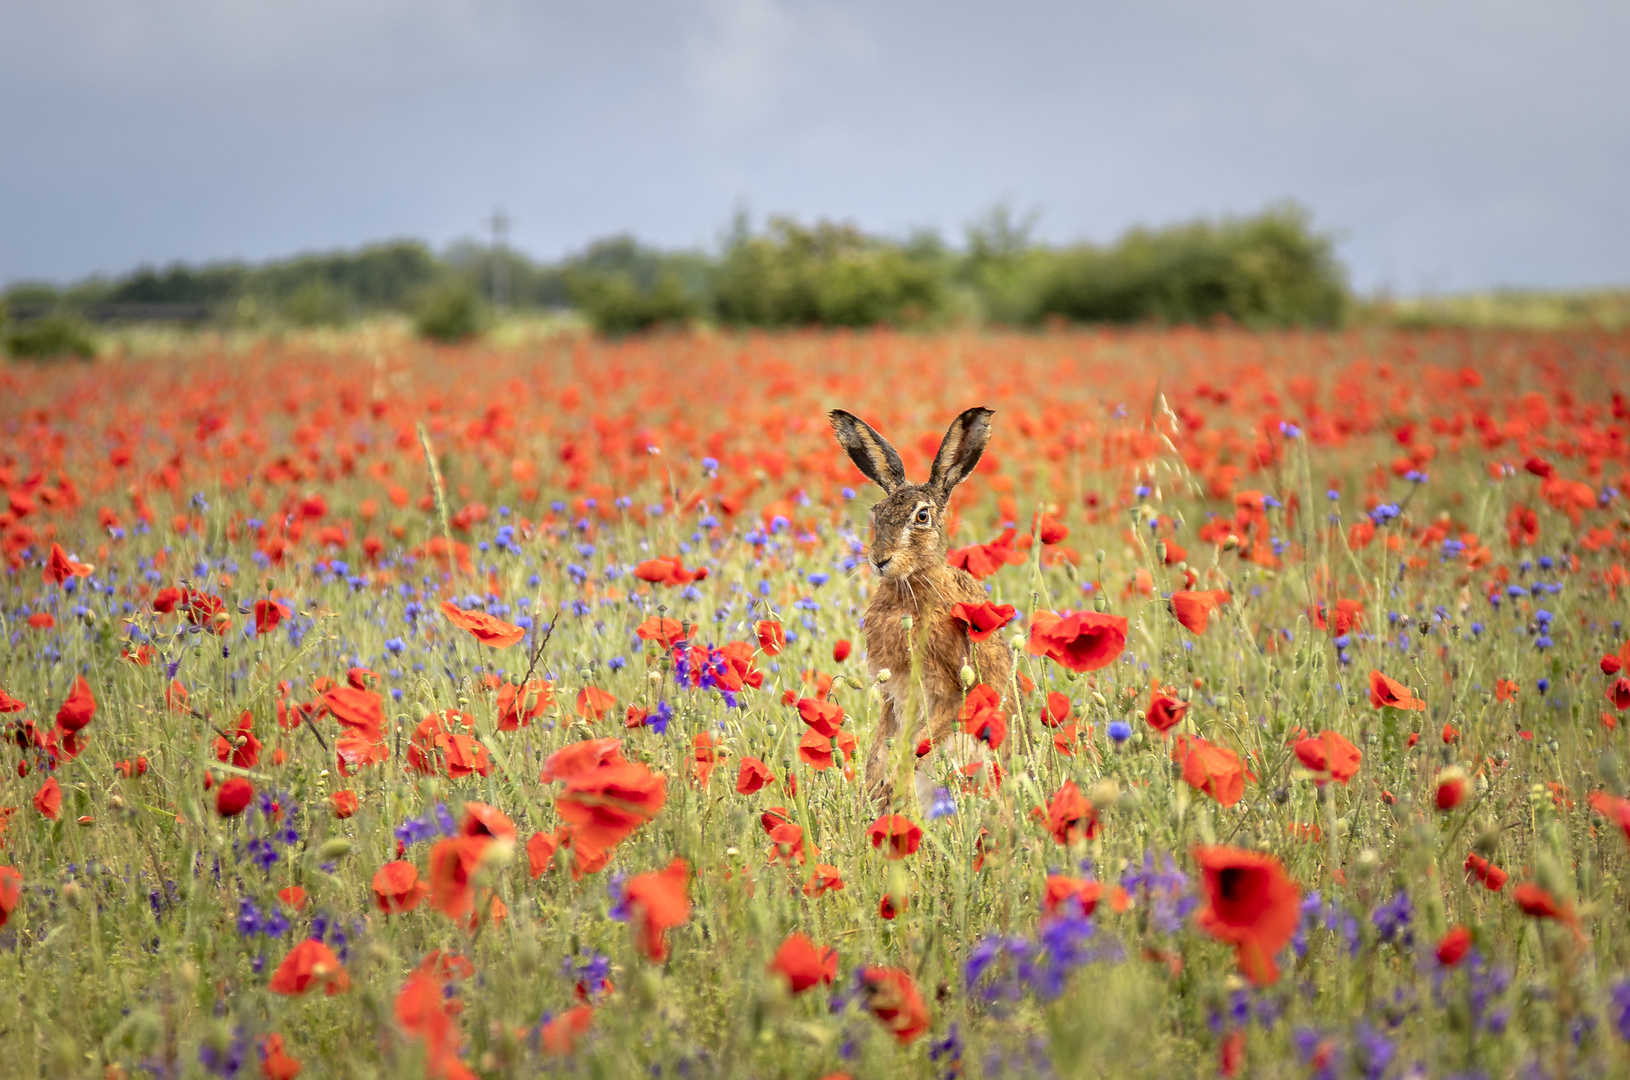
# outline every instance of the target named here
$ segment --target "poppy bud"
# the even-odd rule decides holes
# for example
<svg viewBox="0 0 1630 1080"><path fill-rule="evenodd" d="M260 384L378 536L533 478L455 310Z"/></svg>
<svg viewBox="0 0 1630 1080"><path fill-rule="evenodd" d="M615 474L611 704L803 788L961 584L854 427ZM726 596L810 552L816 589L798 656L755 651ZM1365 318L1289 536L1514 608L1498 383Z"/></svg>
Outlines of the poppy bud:
<svg viewBox="0 0 1630 1080"><path fill-rule="evenodd" d="M1109 605L1107 599L1102 593L1094 595L1093 606L1095 611L1100 613L1107 612Z"/></svg>
<svg viewBox="0 0 1630 1080"><path fill-rule="evenodd" d="M1237 536L1231 534L1225 537L1222 546L1224 551L1233 551L1239 547L1240 542Z"/></svg>
<svg viewBox="0 0 1630 1080"><path fill-rule="evenodd" d="M883 668L878 671L876 675L876 681L880 684L888 682L892 675L891 670L887 668Z"/></svg>
<svg viewBox="0 0 1630 1080"><path fill-rule="evenodd" d="M972 686L976 680L976 675L972 667L968 665L963 665L960 670L959 674L960 682L964 689Z"/></svg>
<svg viewBox="0 0 1630 1080"><path fill-rule="evenodd" d="M913 627L913 618L909 615L900 616L900 626L909 634Z"/></svg>
<svg viewBox="0 0 1630 1080"><path fill-rule="evenodd" d="M347 855L351 850L351 841L343 837L335 837L324 842L318 849L318 857L321 862L331 862Z"/></svg>

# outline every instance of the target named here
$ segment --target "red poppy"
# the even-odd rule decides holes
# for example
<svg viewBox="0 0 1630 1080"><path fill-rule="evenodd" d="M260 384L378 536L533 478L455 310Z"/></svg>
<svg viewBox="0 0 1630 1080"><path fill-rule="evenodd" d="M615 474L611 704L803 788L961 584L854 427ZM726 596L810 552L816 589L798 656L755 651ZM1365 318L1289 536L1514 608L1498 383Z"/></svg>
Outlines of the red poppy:
<svg viewBox="0 0 1630 1080"><path fill-rule="evenodd" d="M1272 984L1279 976L1273 957L1288 942L1299 922L1300 891L1275 857L1226 846L1199 846L1193 851L1202 871L1202 883L1207 903L1198 916L1199 925L1214 938L1235 945L1240 970L1257 986Z"/></svg>
<svg viewBox="0 0 1630 1080"><path fill-rule="evenodd" d="M1189 703L1174 698L1162 691L1157 682L1152 689L1150 701L1145 713L1145 719L1149 726L1164 736L1168 731L1182 722L1189 707Z"/></svg>
<svg viewBox="0 0 1630 1080"><path fill-rule="evenodd" d="M263 1037L258 1043L261 1060L261 1074L264 1080L296 1080L302 1068L301 1063L286 1053L284 1040L281 1034L272 1033Z"/></svg>
<svg viewBox="0 0 1630 1080"><path fill-rule="evenodd" d="M773 656L777 655L785 648L785 634L782 624L777 621L764 620L755 623L755 632L760 648L766 655Z"/></svg>
<svg viewBox="0 0 1630 1080"><path fill-rule="evenodd" d="M977 642L987 640L1016 617L1017 609L1012 605L1005 604L999 605L986 601L978 604L956 603L950 609L951 619L964 625L969 639Z"/></svg>
<svg viewBox="0 0 1630 1080"><path fill-rule="evenodd" d="M94 567L74 561L58 543L52 543L44 572L44 579L47 583L60 586L70 577L84 577L93 573Z"/></svg>
<svg viewBox="0 0 1630 1080"><path fill-rule="evenodd" d="M1446 967L1457 966L1470 950L1473 941L1471 931L1464 926L1455 926L1446 933L1436 946L1435 953L1440 964Z"/></svg>
<svg viewBox="0 0 1630 1080"><path fill-rule="evenodd" d="M530 837L526 845L529 873L533 879L539 878L553 866L555 854L560 845L560 835L551 833L537 832Z"/></svg>
<svg viewBox="0 0 1630 1080"><path fill-rule="evenodd" d="M805 732L798 745L798 758L818 772L823 772L835 764L832 739L821 734L816 730L812 729ZM854 736L842 731L838 737L838 746L848 755L853 755L857 742Z"/></svg>
<svg viewBox="0 0 1630 1080"><path fill-rule="evenodd" d="M1424 701L1414 698L1411 690L1377 670L1370 672L1370 701L1373 708L1393 707L1405 710L1423 711L1426 706Z"/></svg>
<svg viewBox="0 0 1630 1080"><path fill-rule="evenodd" d="M814 731L828 738L837 736L845 718L844 710L838 703L808 698L800 698L796 704L801 720Z"/></svg>
<svg viewBox="0 0 1630 1080"><path fill-rule="evenodd" d="M1228 1080L1239 1075L1245 1063L1246 1040L1244 1030L1233 1030L1224 1038L1219 1048L1219 1074Z"/></svg>
<svg viewBox="0 0 1630 1080"><path fill-rule="evenodd" d="M1126 618L1094 612L1084 612L1061 616L1052 612L1040 611L1033 617L1028 650L1034 654L1046 656L1075 672L1091 672L1113 663L1124 651L1128 624Z"/></svg>
<svg viewBox="0 0 1630 1080"><path fill-rule="evenodd" d="M1057 728L1062 726L1069 722L1073 715L1073 706L1068 696L1058 692L1048 692L1041 716L1042 720L1050 727Z"/></svg>
<svg viewBox="0 0 1630 1080"><path fill-rule="evenodd" d="M293 996L302 995L315 987L322 986L326 995L331 996L349 988L350 982L347 974L334 953L318 939L308 938L296 945L285 957L274 972L268 987L274 993Z"/></svg>
<svg viewBox="0 0 1630 1080"><path fill-rule="evenodd" d="M441 611L454 625L471 633L480 643L496 648L503 648L515 645L524 639L526 631L522 628L499 619L484 612L460 609L450 601L443 601L440 606Z"/></svg>
<svg viewBox="0 0 1630 1080"><path fill-rule="evenodd" d="M381 743L384 738L385 719L382 698L375 692L349 685L327 687L322 696L322 703L339 724L348 729L347 733L365 744Z"/></svg>
<svg viewBox="0 0 1630 1080"><path fill-rule="evenodd" d="M1630 678L1621 676L1607 689L1606 698L1620 711L1630 708Z"/></svg>
<svg viewBox="0 0 1630 1080"><path fill-rule="evenodd" d="M38 630L49 630L55 627L55 618L50 612L34 612L29 615L27 621L30 628Z"/></svg>
<svg viewBox="0 0 1630 1080"><path fill-rule="evenodd" d="M829 891L838 891L845 888L845 883L836 867L826 864L816 864L810 878L802 888L803 893L810 898L818 898Z"/></svg>
<svg viewBox="0 0 1630 1080"><path fill-rule="evenodd" d="M838 958L836 950L829 947L817 947L805 936L796 932L789 935L777 950L768 966L770 970L785 979L791 991L796 994L824 983L831 984L836 979Z"/></svg>
<svg viewBox="0 0 1630 1080"><path fill-rule="evenodd" d="M556 799L556 812L573 827L573 845L580 851L585 846L596 851L608 851L640 826L654 819L665 803L666 783L663 776L653 773L644 765L624 761L619 757L613 760L568 778L565 789Z"/></svg>
<svg viewBox="0 0 1630 1080"><path fill-rule="evenodd" d="M721 682L728 682L733 678L736 682L725 689L738 690L744 685L756 689L761 688L764 680L763 673L755 667L756 656L752 645L748 642L732 641L720 647L717 652L726 661L730 670L721 678Z"/></svg>
<svg viewBox="0 0 1630 1080"><path fill-rule="evenodd" d="M1058 844L1070 846L1080 841L1094 839L1098 834L1099 820L1096 808L1082 794L1074 781L1065 781L1055 793L1046 809L1046 828Z"/></svg>
<svg viewBox="0 0 1630 1080"><path fill-rule="evenodd" d="M1069 537L1069 529L1049 513L1038 511L1034 519L1035 534L1042 544L1049 546L1058 544Z"/></svg>
<svg viewBox="0 0 1630 1080"><path fill-rule="evenodd" d="M927 1031L929 1024L927 1008L913 979L906 971L894 968L868 967L860 969L859 978L863 1004L903 1046Z"/></svg>
<svg viewBox="0 0 1630 1080"><path fill-rule="evenodd" d="M540 1030L540 1043L544 1052L556 1056L568 1056L575 1052L578 1040L592 1028L594 1010L589 1004L580 1004L547 1021Z"/></svg>
<svg viewBox="0 0 1630 1080"><path fill-rule="evenodd" d="M292 612L288 605L275 599L264 599L255 602L253 607L256 635L262 635L276 628L282 621L291 618Z"/></svg>
<svg viewBox="0 0 1630 1080"><path fill-rule="evenodd" d="M95 716L97 705L88 683L83 676L79 676L56 714L56 724L63 732L76 733L88 725Z"/></svg>
<svg viewBox="0 0 1630 1080"><path fill-rule="evenodd" d="M1315 783L1321 786L1330 778L1346 785L1357 774L1362 760L1362 752L1337 732L1325 730L1318 736L1297 741L1293 748L1298 759L1304 767L1313 772L1328 775L1316 778Z"/></svg>
<svg viewBox="0 0 1630 1080"><path fill-rule="evenodd" d="M291 909L298 911L304 906L307 896L306 891L301 887L297 885L287 887L278 891L277 895L280 901Z"/></svg>
<svg viewBox="0 0 1630 1080"><path fill-rule="evenodd" d="M518 838L518 832L510 818L497 808L487 803L469 801L464 803L464 814L459 827L459 834L464 836L485 837L512 843Z"/></svg>
<svg viewBox="0 0 1630 1080"><path fill-rule="evenodd" d="M1469 882L1474 879L1480 882L1490 891L1500 892L1509 879L1509 873L1493 865L1487 860L1473 852L1468 854L1463 864Z"/></svg>
<svg viewBox="0 0 1630 1080"><path fill-rule="evenodd" d="M217 737L214 744L217 760L230 763L235 767L247 769L255 767L258 763L262 744L253 734L253 720L251 712L246 709L240 716L230 741L226 738Z"/></svg>
<svg viewBox="0 0 1630 1080"><path fill-rule="evenodd" d="M397 1022L407 1034L423 1042L425 1049L425 1069L427 1076L440 1080L474 1080L475 1074L464 1065L459 1056L462 1042L456 1023L458 1003L444 992L444 981L437 973L420 971L410 976L396 996L394 1010Z"/></svg>
<svg viewBox="0 0 1630 1080"><path fill-rule="evenodd" d="M1458 807L1465 799L1469 792L1469 783L1463 771L1458 768L1449 768L1440 773L1435 786L1435 804L1438 811L1446 812Z"/></svg>
<svg viewBox="0 0 1630 1080"><path fill-rule="evenodd" d="M687 888L690 873L688 864L682 859L674 859L665 870L633 876L624 885L623 898L628 908L636 947L652 962L661 962L667 957L668 949L665 931L688 922L690 910Z"/></svg>
<svg viewBox="0 0 1630 1080"><path fill-rule="evenodd" d="M217 794L216 805L217 813L222 817L233 817L243 812L253 799L254 789L250 782L242 777L232 776L222 782Z"/></svg>
<svg viewBox="0 0 1630 1080"><path fill-rule="evenodd" d="M1043 896L1044 913L1050 916L1057 914L1060 907L1068 905L1084 916L1092 916L1102 895L1102 885L1098 882L1058 875L1049 875L1046 881Z"/></svg>
<svg viewBox="0 0 1630 1080"><path fill-rule="evenodd" d="M839 639L834 643L833 650L833 656L834 662L840 664L847 660L852 651L852 643L846 639Z"/></svg>
<svg viewBox="0 0 1630 1080"><path fill-rule="evenodd" d="M740 764L736 789L739 794L748 795L754 794L773 780L773 775L767 765L761 760L752 756L744 756Z"/></svg>
<svg viewBox="0 0 1630 1080"><path fill-rule="evenodd" d="M55 777L51 777L39 788L33 797L33 805L38 812L47 819L54 821L59 819L62 800L60 786Z"/></svg>
<svg viewBox="0 0 1630 1080"><path fill-rule="evenodd" d="M889 814L878 817L868 828L867 833L874 848L882 848L887 841L888 847L885 853L889 860L902 859L917 852L923 835L921 828L904 815Z"/></svg>
<svg viewBox="0 0 1630 1080"><path fill-rule="evenodd" d="M576 714L586 720L601 721L606 713L616 705L616 698L611 694L597 687L587 685L577 694L575 706Z"/></svg>
<svg viewBox="0 0 1630 1080"><path fill-rule="evenodd" d="M1526 882L1514 888L1513 899L1525 915L1536 918L1560 921L1571 925L1578 920L1571 903L1560 900L1546 888L1534 882Z"/></svg>
<svg viewBox="0 0 1630 1080"><path fill-rule="evenodd" d="M1242 798L1245 779L1245 771L1239 757L1231 750L1213 745L1200 737L1179 736L1174 740L1173 761L1181 763L1183 779L1186 783L1212 796L1222 806L1233 806Z"/></svg>
<svg viewBox="0 0 1630 1080"><path fill-rule="evenodd" d="M21 894L22 874L11 866L0 866L0 927L4 926L17 907Z"/></svg>
<svg viewBox="0 0 1630 1080"><path fill-rule="evenodd" d="M409 911L416 907L429 893L429 885L419 879L417 868L409 861L396 861L383 865L372 878L371 887L376 905L381 912L396 913Z"/></svg>
<svg viewBox="0 0 1630 1080"><path fill-rule="evenodd" d="M523 688L507 682L499 686L496 701L498 715L497 731L513 731L529 725L532 720L554 705L553 685L546 681L528 681Z"/></svg>
<svg viewBox="0 0 1630 1080"><path fill-rule="evenodd" d="M1230 599L1230 594L1225 590L1182 590L1172 592L1169 602L1171 610L1179 624L1197 635L1203 634L1207 628L1211 613Z"/></svg>
<svg viewBox="0 0 1630 1080"><path fill-rule="evenodd" d="M693 738L693 751L691 767L691 777L696 786L706 788L718 760L718 752L716 748L714 736L711 732L704 731L696 734Z"/></svg>
<svg viewBox="0 0 1630 1080"><path fill-rule="evenodd" d="M707 568L698 568L694 570L685 570L681 557L675 556L670 557L664 556L639 563L634 570L634 575L644 581L671 586L683 586L706 578L709 572Z"/></svg>
<svg viewBox="0 0 1630 1080"><path fill-rule="evenodd" d="M22 702L12 697L0 688L0 714L10 713L23 711L27 706Z"/></svg>
<svg viewBox="0 0 1630 1080"><path fill-rule="evenodd" d="M540 778L545 783L560 780L569 780L583 773L589 772L604 763L625 763L620 751L621 741L615 737L574 742L551 754L546 760Z"/></svg>
<svg viewBox="0 0 1630 1080"><path fill-rule="evenodd" d="M993 750L1000 747L1006 736L1006 716L1001 707L1000 693L986 684L980 682L968 690L958 717L966 734L989 745Z"/></svg>
<svg viewBox="0 0 1630 1080"><path fill-rule="evenodd" d="M475 904L474 881L494 841L485 836L458 836L439 840L431 848L428 871L431 904L446 916L456 920L472 912Z"/></svg>
<svg viewBox="0 0 1630 1080"><path fill-rule="evenodd" d="M1599 662L1600 669L1604 675L1611 676L1618 674L1623 668L1630 665L1630 640L1627 640L1620 648L1618 652L1603 655Z"/></svg>
<svg viewBox="0 0 1630 1080"><path fill-rule="evenodd" d="M355 792L348 790L337 790L331 794L331 803L334 815L337 819L345 819L350 817L357 811L359 804L358 797Z"/></svg>
<svg viewBox="0 0 1630 1080"><path fill-rule="evenodd" d="M1630 801L1603 791L1596 791L1589 796L1589 803L1596 812L1607 818L1621 829L1628 841L1630 841Z"/></svg>
<svg viewBox="0 0 1630 1080"><path fill-rule="evenodd" d="M667 650L686 638L682 621L653 615L645 620L636 628L636 636L642 639L659 643L662 648Z"/></svg>
<svg viewBox="0 0 1630 1080"><path fill-rule="evenodd" d="M1496 702L1514 701L1520 689L1518 684L1511 680L1501 678L1496 680L1495 689Z"/></svg>
<svg viewBox="0 0 1630 1080"><path fill-rule="evenodd" d="M1025 561L1025 555L1014 548L1016 531L1009 527L996 541L986 544L975 544L964 548L947 551L947 562L950 566L964 569L975 578L981 580L992 575L1004 565L1022 565Z"/></svg>

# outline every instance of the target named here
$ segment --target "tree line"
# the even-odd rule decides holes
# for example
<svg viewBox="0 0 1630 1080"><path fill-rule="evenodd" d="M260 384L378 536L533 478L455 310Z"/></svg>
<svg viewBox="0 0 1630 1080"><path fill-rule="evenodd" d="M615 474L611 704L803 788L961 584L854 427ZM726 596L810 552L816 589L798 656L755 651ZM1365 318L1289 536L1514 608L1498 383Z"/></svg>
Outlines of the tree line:
<svg viewBox="0 0 1630 1080"><path fill-rule="evenodd" d="M1331 236L1315 230L1306 211L1287 203L1251 216L1132 230L1110 244L1043 245L1032 240L1032 224L999 207L967 228L960 248L927 231L898 239L870 234L850 224L774 217L757 229L740 215L715 252L660 250L626 235L604 239L563 260L547 262L465 241L437 254L419 240L400 240L346 252L305 255L263 264L145 267L116 278L93 278L62 287L23 283L6 290L12 352L28 352L28 334L62 335L87 321L163 317L221 325L332 326L383 313L408 313L426 336L452 340L478 333L491 320L494 279L503 279L506 306L519 311L573 309L601 332L620 335L699 321L727 327L890 326L909 328L972 322L1024 327L1054 323L1203 323L1226 320L1254 328L1340 323L1351 299Z"/></svg>

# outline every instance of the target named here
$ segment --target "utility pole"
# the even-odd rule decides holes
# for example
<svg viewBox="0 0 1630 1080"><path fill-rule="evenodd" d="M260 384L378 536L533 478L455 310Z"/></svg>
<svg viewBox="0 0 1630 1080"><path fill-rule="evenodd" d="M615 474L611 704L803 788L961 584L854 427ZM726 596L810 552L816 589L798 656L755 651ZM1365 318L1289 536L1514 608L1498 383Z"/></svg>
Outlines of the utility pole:
<svg viewBox="0 0 1630 1080"><path fill-rule="evenodd" d="M510 222L504 207L498 206L490 219L492 234L491 256L492 270L492 300L494 307L501 310L507 307L509 302L509 285L507 245L507 236Z"/></svg>

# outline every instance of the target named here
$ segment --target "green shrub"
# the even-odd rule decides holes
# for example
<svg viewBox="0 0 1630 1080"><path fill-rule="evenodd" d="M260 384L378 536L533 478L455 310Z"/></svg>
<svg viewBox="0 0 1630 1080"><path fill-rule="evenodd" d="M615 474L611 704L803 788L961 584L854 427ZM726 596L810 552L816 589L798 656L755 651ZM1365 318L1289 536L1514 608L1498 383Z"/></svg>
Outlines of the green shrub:
<svg viewBox="0 0 1630 1080"><path fill-rule="evenodd" d="M755 236L739 229L721 262L715 281L715 310L721 322L736 325L777 326L829 325L834 326L910 325L924 323L942 312L946 296L944 271L932 255L866 236L852 226L822 222L809 229L784 218L772 219L766 234Z"/></svg>
<svg viewBox="0 0 1630 1080"><path fill-rule="evenodd" d="M446 283L425 294L417 306L415 313L415 329L421 336L446 343L455 343L469 339L481 333L486 323L486 309L481 299L469 284L455 281Z"/></svg>
<svg viewBox="0 0 1630 1080"><path fill-rule="evenodd" d="M575 268L567 271L566 285L569 298L598 332L613 335L637 333L661 326L686 323L700 315L701 304L689 293L676 273L664 268L648 286L640 284L632 273L622 270L603 272Z"/></svg>
<svg viewBox="0 0 1630 1080"><path fill-rule="evenodd" d="M1193 223L1157 230L1134 230L1109 249L1085 245L1059 251L1037 261L1034 302L1028 314L1030 322L1058 316L1076 322L1116 322L1200 323L1226 318L1247 326L1334 325L1343 317L1347 297L1343 274L1329 238L1312 232L1305 211L1287 205L1248 219Z"/></svg>
<svg viewBox="0 0 1630 1080"><path fill-rule="evenodd" d="M58 313L22 324L10 330L5 337L6 350L13 357L38 360L48 360L71 356L84 360L94 358L98 345L90 331L81 321L69 315Z"/></svg>
<svg viewBox="0 0 1630 1080"><path fill-rule="evenodd" d="M341 290L321 279L312 279L298 286L282 305L284 315L297 326L310 327L342 325L350 321L352 310L347 297Z"/></svg>

